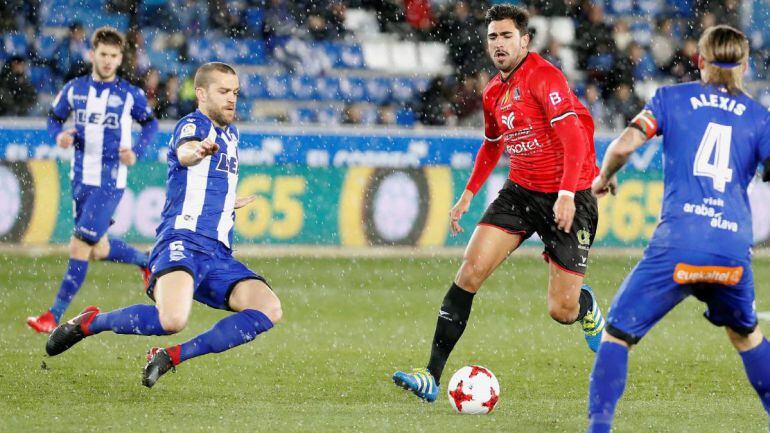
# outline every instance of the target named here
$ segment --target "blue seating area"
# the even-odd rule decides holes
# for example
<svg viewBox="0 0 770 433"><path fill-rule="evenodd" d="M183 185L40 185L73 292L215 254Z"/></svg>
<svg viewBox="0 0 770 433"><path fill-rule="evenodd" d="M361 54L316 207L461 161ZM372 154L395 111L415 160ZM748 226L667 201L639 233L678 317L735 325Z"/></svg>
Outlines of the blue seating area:
<svg viewBox="0 0 770 433"><path fill-rule="evenodd" d="M430 80L438 75L451 77L454 67L449 46L436 40L422 40L410 36L380 33L373 10L349 9L345 37L316 38L300 31L283 32L271 30L275 25L275 4L292 4L287 0L249 0L221 3L234 10L238 18L236 34L215 23L206 9L214 3L201 0L144 0L133 17L109 9L104 0L41 0L39 28L34 31L11 31L0 35L0 63L12 56L22 56L29 60L29 79L41 96L41 104L50 100L63 83L63 72L57 66L56 56L72 22L81 22L88 38L95 28L108 25L125 32L133 22L140 26L144 64L159 72L161 82L175 76L183 84L201 63L217 60L235 65L241 78L240 115L245 119L257 121L286 120L299 123L339 123L345 121L347 107L355 103L363 123L377 122L378 110L386 106L393 110L397 124L408 126L422 119L416 112L420 104L420 95L428 89ZM644 99L647 91L657 84L675 80L653 55L651 46L663 17L675 19L670 31L671 42L681 45L686 37L693 37L692 23L696 0L594 0L603 10L604 22L616 38L612 25L626 21L627 40L638 44L643 52L634 62L630 72L639 98ZM530 23L537 32L531 48L542 53L554 41L560 53L554 57L579 93L589 85L604 85L591 80L616 74L619 59L629 55L624 49L594 50L579 63L580 25L585 24L585 16L534 16ZM759 0L748 0L751 14L744 19L755 55L750 59L750 75L753 80L768 80L768 60L761 50L770 40L770 6ZM306 25L295 15L286 18L293 30ZM435 13L451 14L451 1L438 6ZM197 28L187 28L185 24L195 19L201 13ZM266 113L265 106L282 108L280 113ZM452 85L458 86L464 77L457 77ZM527 6L527 0L513 1ZM136 80L142 82L145 69ZM192 9L174 13L181 7Z"/></svg>

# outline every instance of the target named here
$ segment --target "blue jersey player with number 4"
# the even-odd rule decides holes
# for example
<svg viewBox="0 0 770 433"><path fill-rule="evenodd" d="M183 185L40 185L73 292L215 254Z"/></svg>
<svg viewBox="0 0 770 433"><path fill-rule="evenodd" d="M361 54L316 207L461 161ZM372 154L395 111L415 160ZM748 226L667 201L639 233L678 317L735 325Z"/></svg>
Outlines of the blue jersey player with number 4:
<svg viewBox="0 0 770 433"><path fill-rule="evenodd" d="M195 74L194 83L199 109L177 123L168 152L168 167L167 196L150 261L151 277L147 292L157 305L135 305L101 314L96 307L90 307L78 316L56 328L49 337L46 347L47 353L52 356L58 355L86 337L107 331L119 334L164 335L177 333L186 327L193 299L214 308L235 312L218 322L209 330L182 344L161 348L150 348L142 378L143 386L152 387L162 375L182 362L201 355L221 352L250 341L259 334L269 330L281 319L282 313L280 302L263 277L253 272L232 256L232 240L235 210L251 202L255 197L235 198L238 178L238 132L233 124L239 85L238 77L232 67L223 63L213 62L201 66Z"/></svg>
<svg viewBox="0 0 770 433"><path fill-rule="evenodd" d="M754 283L751 265L752 223L747 190L760 162L764 161L766 182L770 160L770 112L742 91L742 76L747 67L749 44L743 33L729 26L719 25L706 30L699 41L701 81L659 88L644 109L608 148L600 174L594 181L592 189L599 196L615 190L614 175L646 140L658 135L663 137L664 171L664 196L660 221L641 260L623 282L612 303L603 337L590 378L588 409L590 433L610 432L616 405L625 389L629 350L668 312L691 294L707 305L705 317L716 326L724 326L730 341L740 354L750 383L758 394L766 411L770 413L770 345L757 326L757 317L754 307Z"/></svg>

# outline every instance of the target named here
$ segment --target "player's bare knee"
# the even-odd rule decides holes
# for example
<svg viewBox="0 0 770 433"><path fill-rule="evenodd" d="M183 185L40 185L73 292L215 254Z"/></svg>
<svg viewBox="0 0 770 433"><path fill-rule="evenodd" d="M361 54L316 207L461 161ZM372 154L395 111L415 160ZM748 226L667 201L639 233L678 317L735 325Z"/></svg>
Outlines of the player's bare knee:
<svg viewBox="0 0 770 433"><path fill-rule="evenodd" d="M180 332L186 328L187 323L188 319L187 315L174 312L161 312L159 315L160 322L162 327L167 333L172 334Z"/></svg>
<svg viewBox="0 0 770 433"><path fill-rule="evenodd" d="M263 306L264 311L262 311L270 320L273 324L277 324L281 321L283 313L280 300L275 296L264 308Z"/></svg>
<svg viewBox="0 0 770 433"><path fill-rule="evenodd" d="M93 247L87 243L73 236L70 241L69 250L70 257L75 259L84 261L89 260L92 254Z"/></svg>
<svg viewBox="0 0 770 433"><path fill-rule="evenodd" d="M105 239L100 241L94 245L91 251L91 260L103 260L107 258L109 254L110 250L109 244Z"/></svg>
<svg viewBox="0 0 770 433"><path fill-rule="evenodd" d="M731 343L740 353L752 349L760 344L764 338L759 328L755 328L752 332L748 333L738 332L726 326L726 332Z"/></svg>
<svg viewBox="0 0 770 433"><path fill-rule="evenodd" d="M489 268L478 263L478 262L466 259L463 263L456 277L456 284L465 290L474 293L478 291L489 274Z"/></svg>
<svg viewBox="0 0 770 433"><path fill-rule="evenodd" d="M563 324L571 324L575 322L577 318L578 312L576 306L561 302L549 302L548 308L550 317L556 321Z"/></svg>

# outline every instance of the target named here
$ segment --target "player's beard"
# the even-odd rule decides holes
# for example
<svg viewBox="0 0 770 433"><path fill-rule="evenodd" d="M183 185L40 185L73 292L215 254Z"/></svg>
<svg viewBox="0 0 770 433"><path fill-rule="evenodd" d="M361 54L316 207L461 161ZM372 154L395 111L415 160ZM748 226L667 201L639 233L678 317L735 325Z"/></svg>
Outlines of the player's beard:
<svg viewBox="0 0 770 433"><path fill-rule="evenodd" d="M209 116L215 123L224 127L228 126L233 120L228 120L223 110L216 108L214 108L209 111Z"/></svg>

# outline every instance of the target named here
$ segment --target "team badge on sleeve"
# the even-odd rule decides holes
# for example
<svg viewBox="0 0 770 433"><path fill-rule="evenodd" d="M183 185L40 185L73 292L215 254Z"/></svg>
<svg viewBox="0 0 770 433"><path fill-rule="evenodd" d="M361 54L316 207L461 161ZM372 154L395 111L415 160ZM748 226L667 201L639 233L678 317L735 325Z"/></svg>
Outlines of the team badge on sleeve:
<svg viewBox="0 0 770 433"><path fill-rule="evenodd" d="M188 123L181 128L180 133L180 138L189 137L194 135L196 131L196 127L194 123Z"/></svg>

